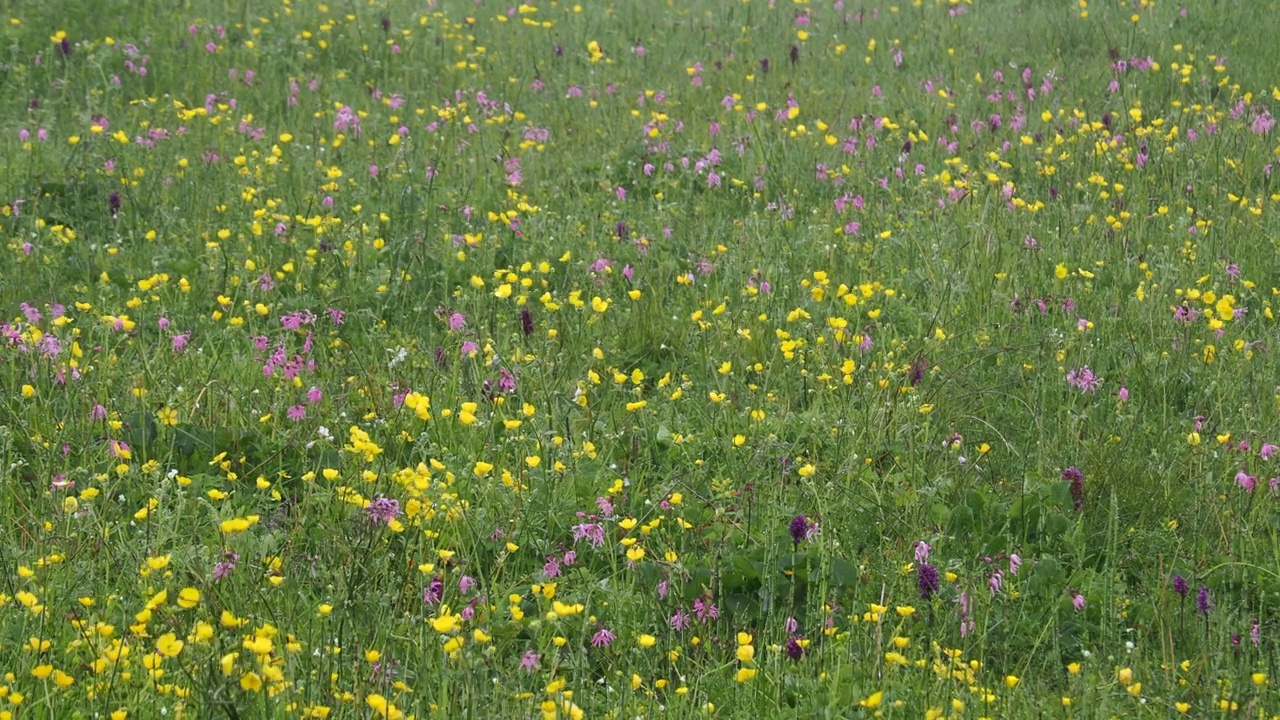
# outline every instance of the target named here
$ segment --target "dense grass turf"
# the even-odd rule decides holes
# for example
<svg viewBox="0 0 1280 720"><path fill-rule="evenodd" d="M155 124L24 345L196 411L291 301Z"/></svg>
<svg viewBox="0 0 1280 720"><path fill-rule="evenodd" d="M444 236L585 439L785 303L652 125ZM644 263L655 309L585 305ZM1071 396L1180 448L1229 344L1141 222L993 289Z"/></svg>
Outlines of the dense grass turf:
<svg viewBox="0 0 1280 720"><path fill-rule="evenodd" d="M49 3L15 0L0 15L0 658L0 718L925 717L1267 716L1280 711L1274 683L1280 627L1278 240L1276 2L784 1L396 2L234 1Z"/></svg>

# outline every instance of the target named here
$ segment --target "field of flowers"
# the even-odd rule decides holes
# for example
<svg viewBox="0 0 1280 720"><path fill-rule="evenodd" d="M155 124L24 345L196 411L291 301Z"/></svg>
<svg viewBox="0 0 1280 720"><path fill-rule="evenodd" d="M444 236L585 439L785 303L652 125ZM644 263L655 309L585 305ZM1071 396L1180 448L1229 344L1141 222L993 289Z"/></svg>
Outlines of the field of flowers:
<svg viewBox="0 0 1280 720"><path fill-rule="evenodd" d="M1278 2L947 0L535 0L300 0L64 3L12 0L0 19L0 718L454 718L1269 717L1280 713L1280 273Z"/></svg>

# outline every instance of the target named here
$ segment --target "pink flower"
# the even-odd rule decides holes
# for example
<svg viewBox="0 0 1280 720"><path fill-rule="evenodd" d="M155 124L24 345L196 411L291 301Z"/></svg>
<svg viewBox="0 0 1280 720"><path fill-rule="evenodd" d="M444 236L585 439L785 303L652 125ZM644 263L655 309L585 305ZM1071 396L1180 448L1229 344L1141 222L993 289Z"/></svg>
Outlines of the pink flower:
<svg viewBox="0 0 1280 720"><path fill-rule="evenodd" d="M927 561L932 548L925 541L918 541L915 546L915 559L918 564Z"/></svg>
<svg viewBox="0 0 1280 720"><path fill-rule="evenodd" d="M692 620L689 615L681 608L669 618L668 622L670 626L678 632L688 627L692 624Z"/></svg>
<svg viewBox="0 0 1280 720"><path fill-rule="evenodd" d="M531 650L524 654L519 664L519 668L525 670L526 674L530 674L536 670L540 669L539 661L541 656Z"/></svg>
<svg viewBox="0 0 1280 720"><path fill-rule="evenodd" d="M1078 389L1083 393L1090 393L1096 391L1100 384L1100 380L1087 365L1068 372L1066 376L1067 382Z"/></svg>
<svg viewBox="0 0 1280 720"><path fill-rule="evenodd" d="M605 541L603 526L597 523L583 523L573 526L572 530L575 543L585 538L593 547L600 547L604 545Z"/></svg>
<svg viewBox="0 0 1280 720"><path fill-rule="evenodd" d="M607 629L603 627L593 635L591 642L592 647L607 647L612 643L616 635Z"/></svg>
<svg viewBox="0 0 1280 720"><path fill-rule="evenodd" d="M1002 589L1003 583L1003 572L998 568L990 575L988 582L989 590L993 595L997 593Z"/></svg>

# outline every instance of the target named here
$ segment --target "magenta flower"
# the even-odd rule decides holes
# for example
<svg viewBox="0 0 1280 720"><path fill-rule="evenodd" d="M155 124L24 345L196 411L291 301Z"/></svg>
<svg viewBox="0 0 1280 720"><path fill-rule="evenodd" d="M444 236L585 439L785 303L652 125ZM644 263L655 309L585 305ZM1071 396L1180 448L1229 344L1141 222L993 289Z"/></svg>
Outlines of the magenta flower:
<svg viewBox="0 0 1280 720"><path fill-rule="evenodd" d="M974 631L976 624L972 617L972 601L967 592L961 592L955 602L958 605L961 619L960 628L960 633L962 638L967 637L969 633Z"/></svg>
<svg viewBox="0 0 1280 720"><path fill-rule="evenodd" d="M789 530L794 547L796 547L807 537L809 525L807 518L802 514L794 517L790 524Z"/></svg>
<svg viewBox="0 0 1280 720"><path fill-rule="evenodd" d="M670 617L668 621L669 625L676 631L680 631L688 627L692 624L692 619L682 608L678 608L675 614Z"/></svg>
<svg viewBox="0 0 1280 720"><path fill-rule="evenodd" d="M519 664L519 668L525 670L526 674L531 674L535 671L540 669L540 655L530 650L523 655Z"/></svg>
<svg viewBox="0 0 1280 720"><path fill-rule="evenodd" d="M1091 393L1096 391L1100 384L1100 380L1087 365L1066 373L1066 379L1069 384L1077 388L1083 393Z"/></svg>
<svg viewBox="0 0 1280 720"><path fill-rule="evenodd" d="M593 635L591 642L592 647L600 648L609 646L615 638L615 634L610 631L603 627Z"/></svg>
<svg viewBox="0 0 1280 720"><path fill-rule="evenodd" d="M917 585L919 594L922 599L928 601L940 588L940 580L938 571L936 567L927 563L920 563L918 567Z"/></svg>
<svg viewBox="0 0 1280 720"><path fill-rule="evenodd" d="M442 577L436 575L424 589L423 596L423 602L428 605L435 605L442 599L444 587Z"/></svg>
<svg viewBox="0 0 1280 720"><path fill-rule="evenodd" d="M609 498L603 496L599 496L596 501L597 508L602 515L607 518L613 516L614 510L612 502Z"/></svg>
<svg viewBox="0 0 1280 720"><path fill-rule="evenodd" d="M605 541L603 526L597 523L583 523L573 526L572 530L575 543L585 538L593 547L600 547L604 545Z"/></svg>
<svg viewBox="0 0 1280 720"><path fill-rule="evenodd" d="M228 551L224 553L224 559L216 564L213 570L213 577L215 581L220 581L229 575L236 568L236 563L241 557L236 553Z"/></svg>
<svg viewBox="0 0 1280 720"><path fill-rule="evenodd" d="M788 639L784 649L786 656L793 661L797 661L803 656L804 650L798 639L794 637Z"/></svg>
<svg viewBox="0 0 1280 720"><path fill-rule="evenodd" d="M924 541L918 541L915 546L915 561L918 563L922 563L928 560L932 548Z"/></svg>
<svg viewBox="0 0 1280 720"><path fill-rule="evenodd" d="M719 613L717 606L713 602L705 601L701 596L694 601L693 606L694 612L699 622L704 623L710 620L718 619Z"/></svg>
<svg viewBox="0 0 1280 720"><path fill-rule="evenodd" d="M370 521L376 524L388 524L400 515L400 505L397 500L383 497L380 496L372 500L365 509L366 515Z"/></svg>
<svg viewBox="0 0 1280 720"><path fill-rule="evenodd" d="M1197 594L1196 601L1197 611L1206 616L1215 608L1210 599L1209 590L1207 586L1202 585Z"/></svg>

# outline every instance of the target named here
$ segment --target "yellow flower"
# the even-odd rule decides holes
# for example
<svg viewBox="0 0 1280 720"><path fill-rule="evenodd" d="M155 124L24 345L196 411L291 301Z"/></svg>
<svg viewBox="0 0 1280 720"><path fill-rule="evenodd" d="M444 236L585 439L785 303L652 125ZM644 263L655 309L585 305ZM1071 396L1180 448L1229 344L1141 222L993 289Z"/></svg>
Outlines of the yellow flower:
<svg viewBox="0 0 1280 720"><path fill-rule="evenodd" d="M555 599L553 602L553 611L559 616L572 616L580 614L584 611L584 607L581 603L567 604Z"/></svg>
<svg viewBox="0 0 1280 720"><path fill-rule="evenodd" d="M166 657L174 657L180 653L185 644L183 640L178 640L173 633L165 633L156 639L156 648L159 653Z"/></svg>
<svg viewBox="0 0 1280 720"><path fill-rule="evenodd" d="M241 676L239 683L242 689L246 691L256 692L260 690L262 686L262 678L255 672L251 671Z"/></svg>
<svg viewBox="0 0 1280 720"><path fill-rule="evenodd" d="M30 398L34 396L36 392L34 387L29 384L24 384L21 389L21 393L24 398Z"/></svg>
<svg viewBox="0 0 1280 720"><path fill-rule="evenodd" d="M429 620L431 625L438 633L445 634L452 632L458 628L460 620L460 615L451 614L447 606L442 606L440 615Z"/></svg>
<svg viewBox="0 0 1280 720"><path fill-rule="evenodd" d="M194 608L198 605L201 598L200 592L194 588L188 587L180 591L177 603L182 609L190 609Z"/></svg>
<svg viewBox="0 0 1280 720"><path fill-rule="evenodd" d="M883 691L878 691L873 693L859 703L861 706L869 709L873 709L877 707L882 703L883 697Z"/></svg>
<svg viewBox="0 0 1280 720"><path fill-rule="evenodd" d="M638 637L637 641L640 647L645 648L653 647L656 643L656 639L654 636L647 634L642 634Z"/></svg>
<svg viewBox="0 0 1280 720"><path fill-rule="evenodd" d="M157 411L156 415L158 420L162 425L171 426L178 424L178 416L176 411L168 407L164 407Z"/></svg>
<svg viewBox="0 0 1280 720"><path fill-rule="evenodd" d="M740 668L735 675L735 681L739 683L744 683L754 678L757 674L757 670L753 668Z"/></svg>

